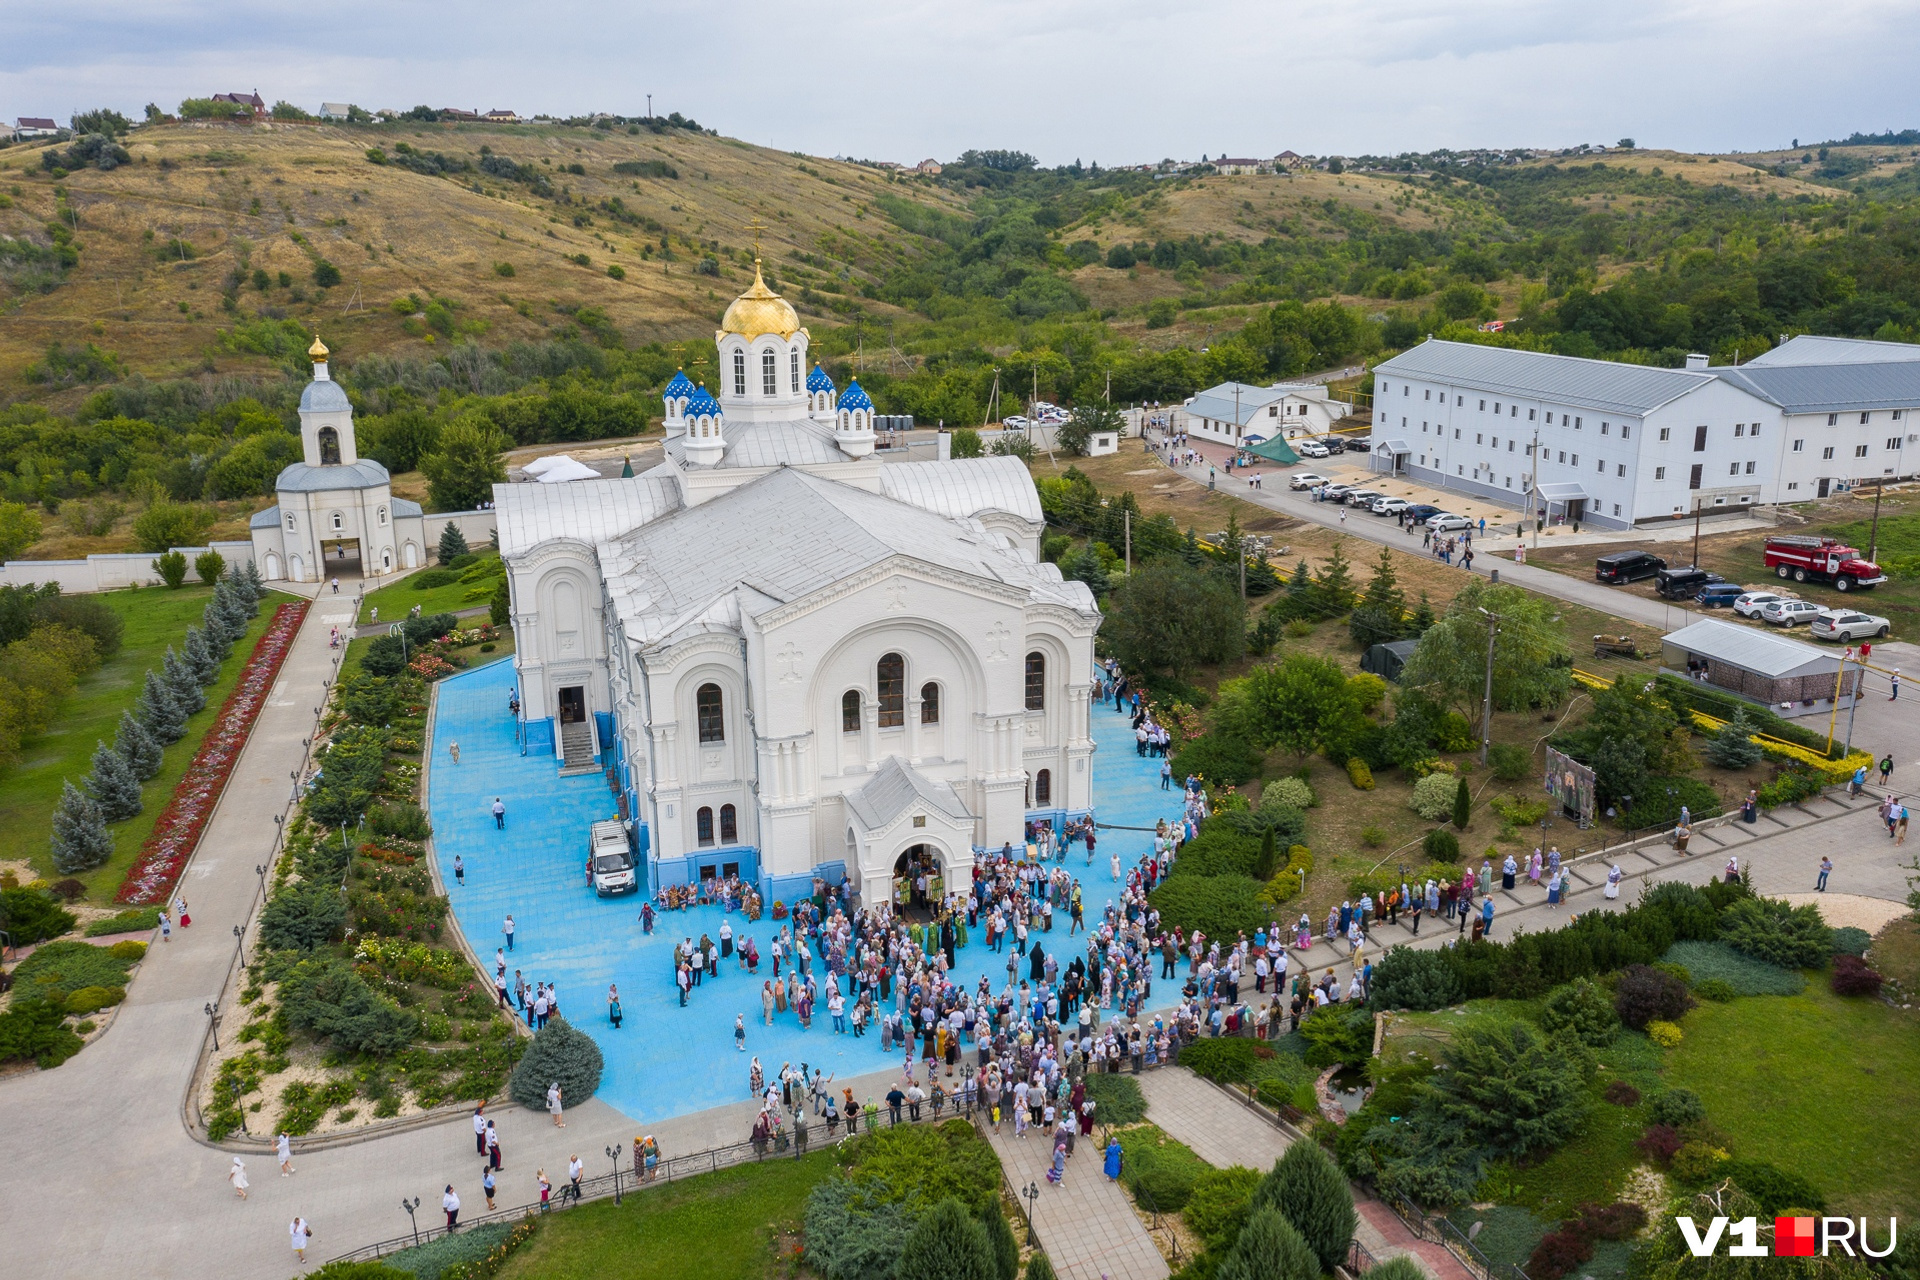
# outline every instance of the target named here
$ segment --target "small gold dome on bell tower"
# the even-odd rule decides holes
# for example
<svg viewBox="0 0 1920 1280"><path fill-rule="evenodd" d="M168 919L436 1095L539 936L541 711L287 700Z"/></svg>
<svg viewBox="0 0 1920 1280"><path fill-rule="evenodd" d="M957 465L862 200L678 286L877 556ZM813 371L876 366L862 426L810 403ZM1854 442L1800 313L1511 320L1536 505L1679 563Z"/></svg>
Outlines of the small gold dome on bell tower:
<svg viewBox="0 0 1920 1280"><path fill-rule="evenodd" d="M324 345L317 334L307 353L312 361L316 363L325 361L329 354L329 349Z"/></svg>

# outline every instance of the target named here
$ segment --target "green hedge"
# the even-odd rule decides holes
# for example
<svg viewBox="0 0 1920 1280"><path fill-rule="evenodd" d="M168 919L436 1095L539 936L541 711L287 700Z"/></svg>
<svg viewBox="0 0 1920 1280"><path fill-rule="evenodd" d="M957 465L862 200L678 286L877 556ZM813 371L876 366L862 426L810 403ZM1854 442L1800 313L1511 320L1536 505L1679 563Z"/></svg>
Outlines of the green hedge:
<svg viewBox="0 0 1920 1280"><path fill-rule="evenodd" d="M1200 1178L1212 1169L1190 1149L1171 1138L1155 1126L1149 1124L1119 1131L1116 1135L1121 1143L1123 1159L1122 1179L1141 1205L1167 1214L1184 1208ZM1100 1157L1098 1151L1092 1153L1096 1162Z"/></svg>
<svg viewBox="0 0 1920 1280"><path fill-rule="evenodd" d="M1738 712L1744 711L1757 732L1802 746L1830 759L1840 759L1842 752L1841 744L1830 745L1827 737L1780 717L1767 708L1715 690L1710 686L1666 674L1657 676L1658 691L1677 712L1696 710L1719 719L1729 719Z"/></svg>
<svg viewBox="0 0 1920 1280"><path fill-rule="evenodd" d="M1146 1116L1147 1103L1136 1079L1126 1075L1096 1073L1085 1077L1086 1095L1096 1103L1096 1116L1101 1123L1112 1125L1134 1124Z"/></svg>
<svg viewBox="0 0 1920 1280"><path fill-rule="evenodd" d="M381 1260L389 1267L411 1274L421 1280L437 1280L443 1271L455 1265L479 1262L511 1232L514 1227L509 1223L486 1223L405 1250Z"/></svg>
<svg viewBox="0 0 1920 1280"><path fill-rule="evenodd" d="M1695 987L1714 980L1724 981L1740 996L1781 995L1798 995L1805 989L1805 980L1801 974L1741 954L1725 943L1717 941L1682 941L1674 944L1664 956L1664 961L1683 967Z"/></svg>
<svg viewBox="0 0 1920 1280"><path fill-rule="evenodd" d="M1225 783L1237 786L1248 782L1258 774L1263 762L1263 755L1253 743L1223 731L1215 730L1191 741L1173 756L1171 763L1176 780L1196 775L1210 783Z"/></svg>
<svg viewBox="0 0 1920 1280"><path fill-rule="evenodd" d="M57 999L62 1002L73 992L85 987L124 988L132 961L115 955L107 948L76 941L54 941L39 947L12 972L20 997Z"/></svg>
<svg viewBox="0 0 1920 1280"><path fill-rule="evenodd" d="M85 937L100 937L126 933L150 931L158 927L159 908L155 906L128 910L91 922L84 930Z"/></svg>
<svg viewBox="0 0 1920 1280"><path fill-rule="evenodd" d="M1167 924L1189 930L1199 928L1210 937L1230 939L1241 931L1251 934L1267 922L1267 913L1255 899L1263 886L1260 882L1244 875L1198 876L1170 876L1150 894L1150 902L1160 910Z"/></svg>

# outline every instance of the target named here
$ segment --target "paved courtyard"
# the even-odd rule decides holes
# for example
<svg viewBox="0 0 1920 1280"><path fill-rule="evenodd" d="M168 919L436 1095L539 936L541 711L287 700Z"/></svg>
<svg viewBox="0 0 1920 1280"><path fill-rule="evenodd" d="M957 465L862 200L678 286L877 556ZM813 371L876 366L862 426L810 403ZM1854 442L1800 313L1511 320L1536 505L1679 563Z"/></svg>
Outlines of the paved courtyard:
<svg viewBox="0 0 1920 1280"><path fill-rule="evenodd" d="M749 1058L758 1056L770 1077L786 1062L803 1062L843 1078L881 1069L900 1058L881 1051L878 1033L835 1035L823 1005L806 1031L790 1010L762 1024L759 985L772 974L768 946L781 922L731 915L736 937L753 936L763 957L757 978L729 959L679 1007L670 950L682 938L717 937L725 914L718 905L662 914L651 937L641 932L638 897L600 898L587 886L583 869L589 824L616 816L614 798L601 774L562 777L551 753L520 754L507 704L514 677L510 663L500 662L445 679L438 688L428 794L437 854L458 924L484 962L504 943L503 921L511 913L517 929L508 972L556 984L563 1013L598 1042L608 1063L598 1098L636 1121L648 1123L747 1098ZM1151 848L1153 823L1180 814L1180 791L1160 791L1159 760L1136 755L1129 718L1096 703L1092 723L1097 744L1094 792L1097 819L1116 828L1102 831L1092 865L1077 851L1068 864L1082 881L1089 919L1119 896L1110 858L1117 853L1123 873ZM985 973L1001 988L1012 947L996 955L977 936L958 952L957 972L970 990ZM1041 947L1053 943L1066 958L1085 941L1067 938L1067 917L1058 912L1053 933L1033 935ZM608 984L619 986L625 1025L616 1031L606 1014ZM733 1047L734 1016L748 1020L747 1053ZM497 829L490 811L495 795L506 805L506 829ZM455 884L451 861L462 858L466 884ZM447 747L461 747L457 766Z"/></svg>

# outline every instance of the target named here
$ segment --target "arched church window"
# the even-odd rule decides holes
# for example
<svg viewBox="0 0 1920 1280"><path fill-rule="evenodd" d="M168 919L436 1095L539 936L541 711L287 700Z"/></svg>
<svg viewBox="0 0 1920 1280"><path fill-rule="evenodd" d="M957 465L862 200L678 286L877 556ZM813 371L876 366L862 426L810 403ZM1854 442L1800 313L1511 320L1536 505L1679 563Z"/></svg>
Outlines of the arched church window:
<svg viewBox="0 0 1920 1280"><path fill-rule="evenodd" d="M767 350L762 353L762 372L763 394L769 396L777 395L777 358L773 350Z"/></svg>
<svg viewBox="0 0 1920 1280"><path fill-rule="evenodd" d="M698 737L701 744L725 741L723 696L720 687L712 682L699 687L696 694Z"/></svg>
<svg viewBox="0 0 1920 1280"><path fill-rule="evenodd" d="M790 388L793 393L799 393L802 387L800 354L797 347L790 350L789 354L790 374Z"/></svg>
<svg viewBox="0 0 1920 1280"><path fill-rule="evenodd" d="M1045 709L1045 674L1046 660L1042 653L1035 651L1028 654L1025 660L1025 706L1028 711L1040 711Z"/></svg>
<svg viewBox="0 0 1920 1280"><path fill-rule="evenodd" d="M701 847L708 847L714 845L714 815L711 807L700 807L696 814L697 843Z"/></svg>
<svg viewBox="0 0 1920 1280"><path fill-rule="evenodd" d="M1051 775L1049 769L1042 769L1035 775L1033 786L1035 807L1047 807L1051 802Z"/></svg>
<svg viewBox="0 0 1920 1280"><path fill-rule="evenodd" d="M877 666L878 725L882 728L901 727L904 723L904 660L898 653L888 653L880 659Z"/></svg>
<svg viewBox="0 0 1920 1280"><path fill-rule="evenodd" d="M725 844L732 844L738 841L736 810L733 804L722 805L720 812L720 843Z"/></svg>
<svg viewBox="0 0 1920 1280"><path fill-rule="evenodd" d="M940 689L936 682L928 682L921 688L921 723L926 724L938 724L940 719Z"/></svg>
<svg viewBox="0 0 1920 1280"><path fill-rule="evenodd" d="M317 432L321 465L338 465L341 460L338 432L332 427L323 427Z"/></svg>
<svg viewBox="0 0 1920 1280"><path fill-rule="evenodd" d="M380 526L385 527L388 523L388 514L386 506L381 506L378 510L378 522Z"/></svg>
<svg viewBox="0 0 1920 1280"><path fill-rule="evenodd" d="M334 512L331 516L332 527L335 531L339 531L343 529L343 518L340 512Z"/></svg>
<svg viewBox="0 0 1920 1280"><path fill-rule="evenodd" d="M861 728L861 696L858 690L849 690L843 695L841 707L843 732L856 734Z"/></svg>
<svg viewBox="0 0 1920 1280"><path fill-rule="evenodd" d="M286 513L286 527L289 532L295 531L296 525L296 516L291 512Z"/></svg>
<svg viewBox="0 0 1920 1280"><path fill-rule="evenodd" d="M745 353L740 351L734 351L732 360L733 370L734 392L736 396L746 396L746 360Z"/></svg>

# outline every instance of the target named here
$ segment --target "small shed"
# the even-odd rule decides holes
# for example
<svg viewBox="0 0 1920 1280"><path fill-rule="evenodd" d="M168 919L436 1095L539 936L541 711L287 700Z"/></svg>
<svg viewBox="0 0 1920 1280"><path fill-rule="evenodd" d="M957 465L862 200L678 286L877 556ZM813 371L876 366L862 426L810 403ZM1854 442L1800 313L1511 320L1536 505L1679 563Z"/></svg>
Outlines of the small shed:
<svg viewBox="0 0 1920 1280"><path fill-rule="evenodd" d="M1409 639L1375 644L1369 648L1363 656L1361 663L1362 670L1378 675L1389 681L1397 682L1407 661L1417 646L1417 640Z"/></svg>
<svg viewBox="0 0 1920 1280"><path fill-rule="evenodd" d="M1791 703L1814 704L1834 701L1841 662L1838 654L1753 627L1707 618L1665 636L1662 641L1663 667L1759 703L1775 705ZM1860 671L1847 670L1838 689L1843 698L1853 693Z"/></svg>

